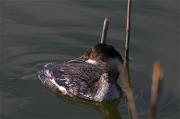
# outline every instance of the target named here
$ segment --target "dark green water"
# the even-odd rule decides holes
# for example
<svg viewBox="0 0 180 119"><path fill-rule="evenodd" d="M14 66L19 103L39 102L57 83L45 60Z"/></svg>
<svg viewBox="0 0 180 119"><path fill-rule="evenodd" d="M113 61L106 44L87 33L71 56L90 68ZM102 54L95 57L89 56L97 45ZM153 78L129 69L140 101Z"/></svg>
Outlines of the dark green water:
<svg viewBox="0 0 180 119"><path fill-rule="evenodd" d="M72 104L62 101L53 94L37 80L36 73L42 65L48 62L60 62L74 58L82 54L86 48L100 41L100 36L103 20L105 16L110 16L110 24L108 38L108 43L113 45L123 53L126 8L126 0L0 0L0 74L0 119L101 119L101 114L95 109L89 106ZM164 79L162 83L158 108L158 119L178 119L180 116L180 31L179 7L178 0L133 0L131 37L130 52L131 59L130 64L130 68L132 83L134 88L137 105L140 113L141 119L146 119L150 106L151 71L153 62L158 59L162 63L164 70ZM128 119L127 105L123 104L118 106L119 112L123 119Z"/></svg>

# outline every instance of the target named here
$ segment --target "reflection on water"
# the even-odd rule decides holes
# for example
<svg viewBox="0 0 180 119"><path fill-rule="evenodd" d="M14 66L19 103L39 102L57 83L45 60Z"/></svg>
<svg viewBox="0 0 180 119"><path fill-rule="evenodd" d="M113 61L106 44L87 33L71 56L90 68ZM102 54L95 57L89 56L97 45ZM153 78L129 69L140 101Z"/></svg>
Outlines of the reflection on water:
<svg viewBox="0 0 180 119"><path fill-rule="evenodd" d="M95 110L101 115L102 119L120 119L122 118L118 109L118 105L120 104L124 104L125 103L125 99L117 100L109 101L100 103L91 101L84 101L80 99L71 98L66 96L60 95L62 94L58 94L56 95L59 99L72 104L79 106L84 106L88 108L91 108Z"/></svg>
<svg viewBox="0 0 180 119"><path fill-rule="evenodd" d="M40 0L36 1L32 0L27 0L23 1L19 0L0 0L0 7L0 61L1 65L0 70L0 118L5 119L25 119L23 118L33 119L40 118L47 119L51 118L56 119L62 118L71 119L77 118L78 119L97 119L101 118L101 114L106 115L108 111L112 109L113 114L117 116L119 111L123 119L128 118L127 105L123 104L113 104L97 107L87 106L81 106L62 101L57 98L37 80L36 73L42 65L48 62L61 62L81 55L86 49L86 48L99 41L100 34L104 17L109 15L110 19L110 25L108 37L108 43L112 44L122 52L123 47L124 29L126 9L126 0L99 0L95 1L85 0L79 0L75 1L71 0L52 0L54 1ZM165 74L165 78L162 83L162 87L158 109L158 119L175 119L180 117L179 88L180 66L179 62L179 41L178 32L179 14L177 2L165 0L145 0L147 1L138 0L133 2L132 25L130 52L131 59L130 66L132 81L141 118L146 118L149 110L149 102L152 64L154 60L158 59L162 62Z"/></svg>
<svg viewBox="0 0 180 119"><path fill-rule="evenodd" d="M122 119L122 118L119 111L118 110L118 103L116 102L110 102L112 103L107 103L100 105L96 106L95 109L101 114L102 118L103 119Z"/></svg>

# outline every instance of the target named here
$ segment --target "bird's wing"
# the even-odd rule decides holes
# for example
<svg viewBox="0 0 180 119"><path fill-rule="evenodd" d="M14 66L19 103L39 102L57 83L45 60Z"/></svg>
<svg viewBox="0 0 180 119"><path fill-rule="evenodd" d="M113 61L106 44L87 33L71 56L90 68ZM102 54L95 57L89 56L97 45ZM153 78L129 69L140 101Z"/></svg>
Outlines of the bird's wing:
<svg viewBox="0 0 180 119"><path fill-rule="evenodd" d="M93 65L86 63L64 63L60 64L49 64L44 66L44 69L43 69L47 76L47 72L49 73L48 75L50 76L49 80L53 78L58 85L65 88L67 91L72 93L72 94L81 98L89 98L93 95L93 92L96 93L96 89L92 90L96 83L100 78L103 72L100 69ZM46 79L48 79L47 77Z"/></svg>

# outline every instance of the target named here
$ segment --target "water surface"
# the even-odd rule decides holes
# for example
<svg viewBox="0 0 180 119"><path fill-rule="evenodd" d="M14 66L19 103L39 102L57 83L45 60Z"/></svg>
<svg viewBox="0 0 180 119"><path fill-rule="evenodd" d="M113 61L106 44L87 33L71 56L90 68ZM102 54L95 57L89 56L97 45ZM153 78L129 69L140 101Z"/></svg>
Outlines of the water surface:
<svg viewBox="0 0 180 119"><path fill-rule="evenodd" d="M89 106L72 104L62 101L53 94L38 81L36 74L43 64L50 62L60 62L80 56L88 47L100 41L100 36L103 20L105 16L110 16L110 24L108 38L108 43L113 45L121 52L123 52L124 37L125 31L126 0L39 0L0 0L0 64L0 118L3 119L86 119L97 119L101 118L101 114L93 108ZM180 65L180 58L179 15L178 0L133 0L132 17L132 22L130 52L131 61L130 62L130 68L131 76L138 108L139 108L141 119L145 119L148 115L150 98L151 76L152 65L155 60L160 60L164 69L164 79L162 83L158 108L158 119L176 119L180 117L180 83L179 79ZM119 112L123 119L128 119L127 105L123 104L118 106Z"/></svg>

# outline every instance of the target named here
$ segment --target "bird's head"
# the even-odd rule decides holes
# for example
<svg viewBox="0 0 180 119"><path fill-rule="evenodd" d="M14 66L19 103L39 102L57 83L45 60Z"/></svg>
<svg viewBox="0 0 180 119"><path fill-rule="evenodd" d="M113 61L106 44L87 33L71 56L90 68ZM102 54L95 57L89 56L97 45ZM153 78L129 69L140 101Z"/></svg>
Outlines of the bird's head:
<svg viewBox="0 0 180 119"><path fill-rule="evenodd" d="M84 56L86 59L86 61L85 62L95 65L102 67L107 67L111 69L116 69L116 67L120 64L122 64L123 60L121 55L120 54L112 45L102 44L97 44L93 46L88 49L84 55Z"/></svg>
<svg viewBox="0 0 180 119"><path fill-rule="evenodd" d="M82 56L73 60L67 61L70 62L84 62L98 66L100 68L107 70L117 70L117 66L122 65L123 60L121 55L120 54L112 45L102 44L97 44L87 49L87 50Z"/></svg>

